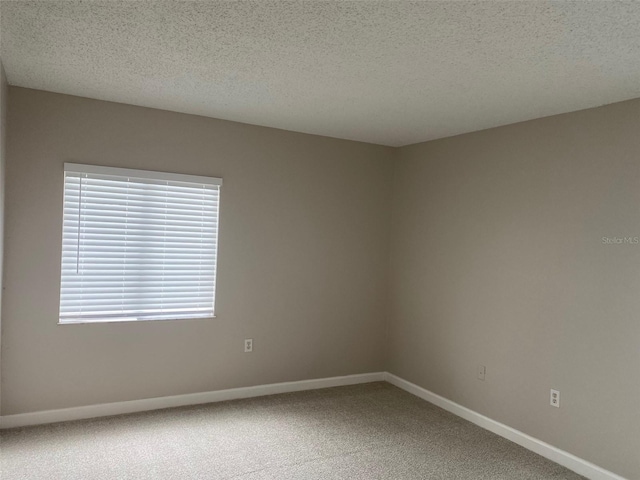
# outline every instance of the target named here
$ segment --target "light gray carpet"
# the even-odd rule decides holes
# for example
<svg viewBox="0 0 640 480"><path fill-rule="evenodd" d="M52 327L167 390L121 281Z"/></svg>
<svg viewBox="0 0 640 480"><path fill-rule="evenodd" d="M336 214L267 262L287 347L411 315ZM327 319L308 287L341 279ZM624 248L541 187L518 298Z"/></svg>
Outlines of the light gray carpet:
<svg viewBox="0 0 640 480"><path fill-rule="evenodd" d="M280 395L106 418L8 430L1 433L1 480L33 479L88 480L111 479L239 479L243 480L336 479L509 479L582 479L564 468L386 383L385 382Z"/></svg>

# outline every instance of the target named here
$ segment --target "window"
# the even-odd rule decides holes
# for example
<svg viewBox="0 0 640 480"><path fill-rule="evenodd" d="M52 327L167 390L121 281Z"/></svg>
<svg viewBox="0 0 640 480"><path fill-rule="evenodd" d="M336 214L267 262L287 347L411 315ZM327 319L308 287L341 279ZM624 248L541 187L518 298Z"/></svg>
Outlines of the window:
<svg viewBox="0 0 640 480"><path fill-rule="evenodd" d="M66 163L65 167L60 309L59 323L73 323L214 317L214 312L218 234L219 198L222 179L214 178L72 164Z"/></svg>

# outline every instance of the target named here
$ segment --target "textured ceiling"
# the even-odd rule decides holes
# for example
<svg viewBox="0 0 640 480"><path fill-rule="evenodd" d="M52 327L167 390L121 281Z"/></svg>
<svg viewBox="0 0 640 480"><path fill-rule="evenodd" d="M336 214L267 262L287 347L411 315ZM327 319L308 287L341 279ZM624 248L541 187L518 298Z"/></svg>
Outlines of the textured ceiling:
<svg viewBox="0 0 640 480"><path fill-rule="evenodd" d="M367 1L238 1L234 2L118 1L2 1L1 53L9 84L75 95L196 114L297 131L398 146L589 107L640 97L640 1L445 1L441 2Z"/></svg>

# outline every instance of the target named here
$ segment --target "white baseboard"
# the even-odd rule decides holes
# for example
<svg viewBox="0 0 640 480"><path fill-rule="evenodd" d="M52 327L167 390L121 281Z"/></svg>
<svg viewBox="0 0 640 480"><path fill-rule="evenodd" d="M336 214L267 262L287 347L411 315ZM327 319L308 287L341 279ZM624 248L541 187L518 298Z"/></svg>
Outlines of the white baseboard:
<svg viewBox="0 0 640 480"><path fill-rule="evenodd" d="M625 480L624 478L578 457L469 409L388 372L369 373L244 387L223 390L154 398L19 414L0 416L0 428L3 429L115 415L168 408L217 402L229 400L308 390L350 385L380 381L386 381L402 389L536 453L592 480Z"/></svg>
<svg viewBox="0 0 640 480"><path fill-rule="evenodd" d="M0 418L0 425L2 429L100 417L154 410L175 407L201 404L284 393L366 383L385 380L385 372L377 372L335 377L279 383L206 392L128 401L68 408L2 416Z"/></svg>
<svg viewBox="0 0 640 480"><path fill-rule="evenodd" d="M392 374L387 372L384 377L386 381L410 393L471 422L569 469L592 480L625 480L624 478L576 456L485 416Z"/></svg>

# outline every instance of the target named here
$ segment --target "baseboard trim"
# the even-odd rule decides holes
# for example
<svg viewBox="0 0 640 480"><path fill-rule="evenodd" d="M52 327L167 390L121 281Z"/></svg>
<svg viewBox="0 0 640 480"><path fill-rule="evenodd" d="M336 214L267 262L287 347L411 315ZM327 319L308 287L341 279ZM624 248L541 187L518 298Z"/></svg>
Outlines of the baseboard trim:
<svg viewBox="0 0 640 480"><path fill-rule="evenodd" d="M184 406L210 403L238 399L285 393L375 382L385 380L385 372L375 372L362 374L296 381L237 388L206 392L102 404L2 416L0 418L0 429L12 428L116 415Z"/></svg>
<svg viewBox="0 0 640 480"><path fill-rule="evenodd" d="M0 416L0 429L4 429L116 415L184 406L210 403L238 399L293 392L382 381L386 381L410 393L515 443L592 480L627 480L622 477L596 465L456 403L388 372L369 373L253 386L205 392L85 406L28 413Z"/></svg>
<svg viewBox="0 0 640 480"><path fill-rule="evenodd" d="M548 459L592 480L627 480L622 477L585 460L492 419L434 393L388 372L384 375L386 381L410 393L475 424L515 443Z"/></svg>

